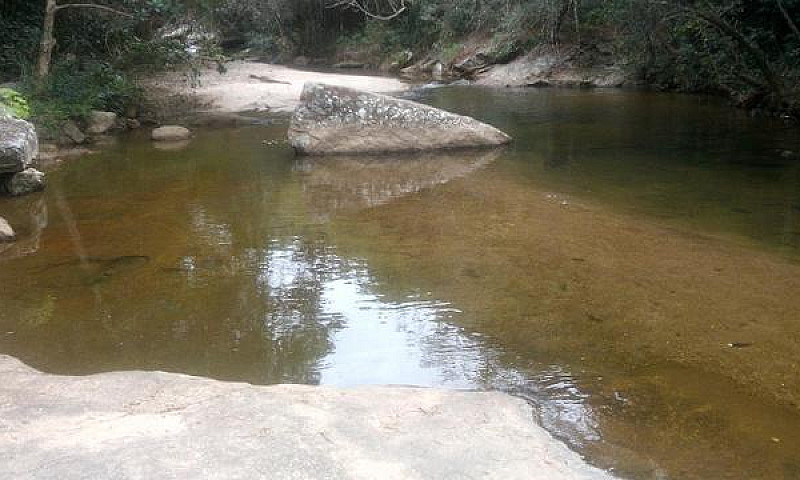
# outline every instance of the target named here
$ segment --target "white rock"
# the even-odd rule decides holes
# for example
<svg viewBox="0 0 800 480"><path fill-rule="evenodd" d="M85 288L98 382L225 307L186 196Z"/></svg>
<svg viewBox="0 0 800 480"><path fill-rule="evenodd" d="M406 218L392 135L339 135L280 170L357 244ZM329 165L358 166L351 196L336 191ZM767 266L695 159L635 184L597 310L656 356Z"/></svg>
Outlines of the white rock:
<svg viewBox="0 0 800 480"><path fill-rule="evenodd" d="M10 225L4 218L0 217L0 243L5 242L10 242L15 241L16 237L15 233Z"/></svg>
<svg viewBox="0 0 800 480"><path fill-rule="evenodd" d="M117 120L117 114L113 112L97 111L92 111L89 116L88 121L87 133L94 135L98 135L106 133L109 130L114 127Z"/></svg>
<svg viewBox="0 0 800 480"><path fill-rule="evenodd" d="M163 126L153 130L151 134L152 141L168 141L185 140L191 137L191 131L185 127L179 126Z"/></svg>

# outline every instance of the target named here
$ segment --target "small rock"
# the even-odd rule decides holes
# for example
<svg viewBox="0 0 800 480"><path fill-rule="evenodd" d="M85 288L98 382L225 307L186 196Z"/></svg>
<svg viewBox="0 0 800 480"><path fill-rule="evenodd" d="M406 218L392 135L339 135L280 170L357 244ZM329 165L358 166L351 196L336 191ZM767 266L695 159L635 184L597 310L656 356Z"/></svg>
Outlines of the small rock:
<svg viewBox="0 0 800 480"><path fill-rule="evenodd" d="M191 131L185 127L179 126L164 126L155 129L152 131L151 136L152 140L157 141L173 141L190 139Z"/></svg>
<svg viewBox="0 0 800 480"><path fill-rule="evenodd" d="M792 158L796 156L795 152L794 152L790 150L783 150L782 152L781 150L780 156L784 158Z"/></svg>
<svg viewBox="0 0 800 480"><path fill-rule="evenodd" d="M125 122L128 129L133 130L141 128L141 124L137 119L133 118L127 118Z"/></svg>
<svg viewBox="0 0 800 480"><path fill-rule="evenodd" d="M293 60L293 64L297 66L308 66L310 62L307 56L298 56Z"/></svg>
<svg viewBox="0 0 800 480"><path fill-rule="evenodd" d="M62 133L72 142L76 144L82 144L86 142L87 138L83 133L73 121L69 120L62 125Z"/></svg>
<svg viewBox="0 0 800 480"><path fill-rule="evenodd" d="M28 168L25 170L6 177L3 183L0 187L3 191L12 196L20 196L43 190L45 187L45 174L33 168Z"/></svg>
<svg viewBox="0 0 800 480"><path fill-rule="evenodd" d="M12 228L9 224L4 218L0 217L0 242L12 242L16 240L16 236Z"/></svg>
<svg viewBox="0 0 800 480"><path fill-rule="evenodd" d="M105 133L114 127L117 119L117 114L113 112L97 111L93 111L89 114L87 133L94 135L99 135Z"/></svg>

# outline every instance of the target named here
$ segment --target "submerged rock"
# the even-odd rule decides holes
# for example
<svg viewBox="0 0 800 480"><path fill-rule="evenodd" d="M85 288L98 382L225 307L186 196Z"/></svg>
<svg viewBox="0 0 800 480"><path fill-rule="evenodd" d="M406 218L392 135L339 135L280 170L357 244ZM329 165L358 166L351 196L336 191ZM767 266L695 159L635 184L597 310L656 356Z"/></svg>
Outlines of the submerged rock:
<svg viewBox="0 0 800 480"><path fill-rule="evenodd" d="M4 176L0 182L0 191L8 194L12 196L20 196L43 190L45 187L45 174L42 172L33 168L28 168L23 171L10 175Z"/></svg>
<svg viewBox="0 0 800 480"><path fill-rule="evenodd" d="M152 141L176 141L189 139L191 135L191 131L185 127L179 126L163 126L153 130L151 134Z"/></svg>
<svg viewBox="0 0 800 480"><path fill-rule="evenodd" d="M5 115L0 112L0 173L13 173L22 171L29 167L38 154L38 141L36 132L32 124L24 120Z"/></svg>
<svg viewBox="0 0 800 480"><path fill-rule="evenodd" d="M11 357L0 355L0 396L3 411L0 441L0 478L123 478L136 479L203 478L312 478L341 479L374 478L412 479L435 478L499 478L512 480L611 479L610 475L589 465L533 422L531 408L525 401L500 392L475 392L403 387L365 387L345 389L299 385L258 386L157 372L121 372L79 377L54 376L36 372Z"/></svg>
<svg viewBox="0 0 800 480"><path fill-rule="evenodd" d="M0 243L7 242L11 242L15 240L16 236L14 231L10 225L4 218L0 217Z"/></svg>
<svg viewBox="0 0 800 480"><path fill-rule="evenodd" d="M87 133L94 135L100 135L105 133L112 129L115 125L117 120L117 114L113 112L97 111L92 111L89 116L88 121Z"/></svg>
<svg viewBox="0 0 800 480"><path fill-rule="evenodd" d="M16 204L13 210L9 211L7 219L14 227L13 232L15 236L13 243L9 242L4 244L0 243L0 259L7 260L36 253L39 249L42 235L48 223L48 216L47 203L43 195L24 200Z"/></svg>
<svg viewBox="0 0 800 480"><path fill-rule="evenodd" d="M288 133L290 143L298 154L313 155L379 153L494 146L507 143L512 139L500 130L469 117L458 115L411 101L346 88L308 82L304 88L300 104L294 113Z"/></svg>

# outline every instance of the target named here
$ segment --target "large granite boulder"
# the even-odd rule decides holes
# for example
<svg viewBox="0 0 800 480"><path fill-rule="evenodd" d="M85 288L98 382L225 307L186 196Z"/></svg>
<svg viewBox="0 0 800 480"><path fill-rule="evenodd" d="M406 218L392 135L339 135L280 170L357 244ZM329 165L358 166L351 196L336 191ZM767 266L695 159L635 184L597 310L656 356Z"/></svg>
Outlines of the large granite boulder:
<svg viewBox="0 0 800 480"><path fill-rule="evenodd" d="M308 82L305 86L301 98L301 102L294 113L288 133L290 143L298 154L307 155L381 153L495 146L507 143L512 139L500 130L469 117L458 115L411 101L346 88Z"/></svg>
<svg viewBox="0 0 800 480"><path fill-rule="evenodd" d="M36 133L32 124L24 120L18 119L0 111L0 174L20 172L29 167L38 154L38 142Z"/></svg>

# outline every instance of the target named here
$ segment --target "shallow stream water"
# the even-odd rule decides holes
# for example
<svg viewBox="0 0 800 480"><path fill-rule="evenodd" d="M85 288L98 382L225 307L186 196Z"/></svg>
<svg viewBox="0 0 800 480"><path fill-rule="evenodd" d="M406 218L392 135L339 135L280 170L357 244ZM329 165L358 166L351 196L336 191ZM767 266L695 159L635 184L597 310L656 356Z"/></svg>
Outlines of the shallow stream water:
<svg viewBox="0 0 800 480"><path fill-rule="evenodd" d="M709 98L611 91L440 89L419 92L420 100L493 123L517 139L509 149L491 152L464 152L413 157L297 159L285 143L286 124L202 131L182 150L158 149L141 132L122 137L105 151L52 169L46 193L19 199L0 199L0 213L17 228L21 241L0 253L0 350L46 372L80 375L113 370L163 370L259 384L295 382L326 385L401 384L508 391L532 402L536 420L596 464L626 478L800 478L800 292L800 142L796 129L774 120L752 119Z"/></svg>

